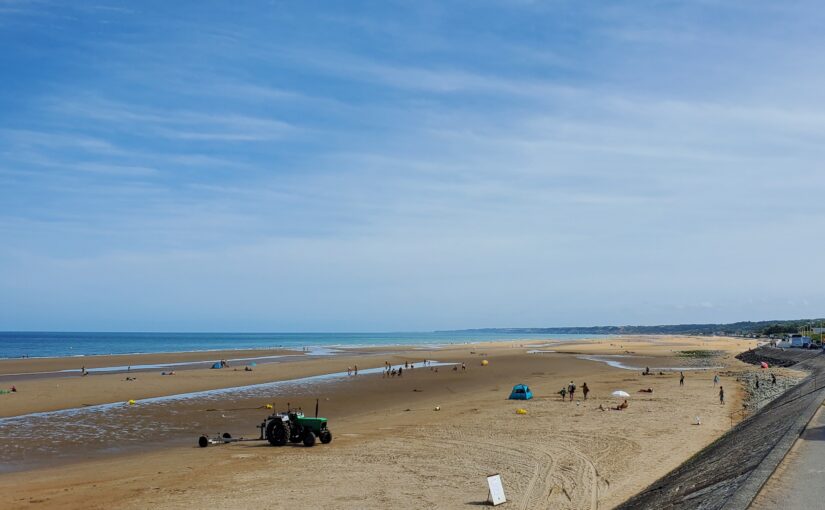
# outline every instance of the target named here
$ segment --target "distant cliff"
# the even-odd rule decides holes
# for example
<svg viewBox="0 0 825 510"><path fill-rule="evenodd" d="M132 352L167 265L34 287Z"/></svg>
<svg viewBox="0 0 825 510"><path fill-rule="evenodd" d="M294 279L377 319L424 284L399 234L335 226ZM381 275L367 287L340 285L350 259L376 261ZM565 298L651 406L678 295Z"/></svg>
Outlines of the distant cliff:
<svg viewBox="0 0 825 510"><path fill-rule="evenodd" d="M513 334L657 334L708 335L718 334L731 335L765 335L789 333L796 333L803 327L825 325L825 319L799 319L795 320L748 321L723 324L690 324L639 326L602 326L580 327L504 328L488 328L442 331L437 333L472 333L476 332Z"/></svg>

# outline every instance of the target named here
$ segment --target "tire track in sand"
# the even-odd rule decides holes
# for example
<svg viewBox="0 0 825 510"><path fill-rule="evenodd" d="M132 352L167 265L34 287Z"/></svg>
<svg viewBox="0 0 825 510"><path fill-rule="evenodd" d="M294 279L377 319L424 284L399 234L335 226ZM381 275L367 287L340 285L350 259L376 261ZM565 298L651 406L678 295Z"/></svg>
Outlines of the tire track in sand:
<svg viewBox="0 0 825 510"><path fill-rule="evenodd" d="M533 472L529 482L525 490L520 496L520 503L518 507L521 510L536 508L537 507L529 505L536 495L535 493L538 488L541 488L542 492L539 497L543 494L545 487L537 484L539 480L547 480L552 472L555 465L555 460L552 454L543 449L538 450L540 457L535 455L536 450L532 448L521 448L512 446L502 442L486 440L480 440L473 438L472 440L464 439L446 439L442 441L455 445L464 446L470 445L474 446L483 445L496 450L499 454L505 457L509 455L512 459L517 455L530 459L534 462ZM546 456L546 460L539 458Z"/></svg>

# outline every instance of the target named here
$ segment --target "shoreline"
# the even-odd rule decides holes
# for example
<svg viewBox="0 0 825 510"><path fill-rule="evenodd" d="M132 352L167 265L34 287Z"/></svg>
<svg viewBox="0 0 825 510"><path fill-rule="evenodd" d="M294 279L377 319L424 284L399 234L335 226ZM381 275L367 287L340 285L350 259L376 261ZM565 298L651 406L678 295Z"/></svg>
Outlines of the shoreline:
<svg viewBox="0 0 825 510"><path fill-rule="evenodd" d="M551 340L569 341L574 340L604 338L608 335L558 334L516 334L442 335L432 332L370 333L270 333L266 334L220 333L171 334L163 333L130 333L16 332L22 336L40 334L48 336L51 343L60 340L62 344L85 341L86 337L93 338L99 345L108 335L115 344L120 340L134 343L145 337L150 344L155 344L156 350L137 350L125 352L100 352L101 346L94 348L99 350L75 353L71 346L62 354L31 355L18 345L26 339L13 336L17 333L0 331L0 345L7 336L12 344L5 350L11 352L17 351L21 354L0 356L0 362L20 360L49 360L65 358L92 358L104 356L137 356L157 354L206 353L233 351L253 351L282 350L301 351L307 347L322 348L365 348L412 345L429 346L448 346L492 342ZM214 344L208 348L195 345L194 337L198 337L204 344ZM35 336L31 341L36 342L45 339ZM168 344L176 345L180 348L167 349ZM252 340L266 336L265 340Z"/></svg>
<svg viewBox="0 0 825 510"><path fill-rule="evenodd" d="M460 508L480 499L484 473L501 472L513 501L531 506L547 501L555 508L578 508L595 499L602 508L617 505L729 430L745 394L733 374L753 369L732 357L754 342L667 337L615 338L553 344L554 353L528 354L530 350L547 341L480 343L424 350L417 346L397 347L389 354L384 346L326 356L292 356L256 367L254 371L192 369L171 377L139 372L137 381L124 381L121 374L96 374L85 377L40 379L27 382L21 393L0 396L5 404L25 394L27 408L39 416L10 416L0 419L0 447L6 472L0 475L0 494L26 494L21 498L0 500L0 506L26 507L37 499L59 507L94 506L124 508L203 506L228 487L241 487L229 506L259 506L269 499L262 491L270 483L288 486L290 474L276 467L294 462L337 475L316 491L319 506L369 509L404 504L405 487L421 486L422 504ZM254 442L198 449L194 442L200 434L232 433L233 437L259 437L255 426L268 414L287 405L313 409L317 398L335 438L331 445L274 447ZM678 350L699 349L711 342L730 375L723 376L729 403L720 407L712 384L713 368L687 373L687 386L681 388L673 372L648 377L577 356L631 355L643 360L661 360L656 366L683 363ZM467 364L466 371L443 367L405 369L403 377L382 377L384 362L400 365L425 359ZM590 399L563 402L556 391L571 380L591 386ZM535 399L516 403L506 399L515 383L529 384ZM111 402L97 410L84 406L43 415L50 409L87 399ZM606 410L618 405L611 392L620 388L631 394L628 411ZM300 505L300 493L286 491L282 504ZM374 487L353 491L365 477L377 481ZM359 365L359 376L347 376L346 366ZM540 477L528 487L515 481ZM702 427L693 426L694 416L702 415ZM126 405L126 391L138 402ZM526 415L514 413L524 407Z"/></svg>

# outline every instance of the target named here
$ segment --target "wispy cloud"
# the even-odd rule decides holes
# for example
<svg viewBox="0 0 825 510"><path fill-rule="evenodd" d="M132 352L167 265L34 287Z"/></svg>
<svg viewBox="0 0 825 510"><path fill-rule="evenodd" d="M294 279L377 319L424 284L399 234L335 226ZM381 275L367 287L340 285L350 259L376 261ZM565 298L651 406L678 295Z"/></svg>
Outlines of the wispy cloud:
<svg viewBox="0 0 825 510"><path fill-rule="evenodd" d="M824 156L825 112L818 100L825 76L814 64L825 40L813 27L822 16L814 4L722 2L592 5L551 2L478 2L472 10L435 2L394 5L247 7L170 2L146 10L101 2L93 6L0 2L0 65L12 71L0 86L0 311L13 300L20 319L0 316L0 328L35 324L42 297L81 288L129 288L115 299L84 298L111 317L155 317L159 306L146 296L162 296L163 309L196 318L226 316L226 330L248 315L273 330L284 324L312 330L317 309L331 310L328 324L360 329L405 328L735 319L775 309L774 317L794 308L779 302L748 304L745 295L784 291L787 281L800 282L798 292L813 305L825 305L812 282L825 275L814 255L824 248L816 238L825 210L814 195L825 183L819 164ZM44 310L56 318L81 317L95 329L94 313L54 301ZM791 265L778 263L773 247L805 238L807 246Z"/></svg>
<svg viewBox="0 0 825 510"><path fill-rule="evenodd" d="M114 129L136 131L173 139L234 142L241 141L264 141L278 139L298 131L297 127L277 119L231 113L208 113L201 111L163 111L156 108L122 104L110 101L92 100L84 102L53 101L56 110L62 114L75 118L86 118L111 124Z"/></svg>

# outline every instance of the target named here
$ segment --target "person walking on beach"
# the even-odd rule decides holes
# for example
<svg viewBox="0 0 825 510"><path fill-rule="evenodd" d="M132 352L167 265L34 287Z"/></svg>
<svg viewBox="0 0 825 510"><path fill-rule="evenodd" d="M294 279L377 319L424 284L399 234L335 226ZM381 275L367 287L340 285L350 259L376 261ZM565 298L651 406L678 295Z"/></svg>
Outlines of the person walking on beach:
<svg viewBox="0 0 825 510"><path fill-rule="evenodd" d="M562 401L565 401L567 392L566 388L563 387L558 393L561 395L562 399Z"/></svg>
<svg viewBox="0 0 825 510"><path fill-rule="evenodd" d="M679 382L680 386L684 386L684 382L685 376L684 378L684 373L680 371L680 378Z"/></svg>
<svg viewBox="0 0 825 510"><path fill-rule="evenodd" d="M713 381L714 387L718 385L719 383L719 378L718 374L716 374L713 379Z"/></svg>
<svg viewBox="0 0 825 510"><path fill-rule="evenodd" d="M401 377L403 373L403 367L401 367L399 366L398 372L398 376Z"/></svg>
<svg viewBox="0 0 825 510"><path fill-rule="evenodd" d="M771 373L772 385L776 385L776 378L775 374Z"/></svg>
<svg viewBox="0 0 825 510"><path fill-rule="evenodd" d="M357 365L358 364L354 365L354 375L358 375L358 369Z"/></svg>
<svg viewBox="0 0 825 510"><path fill-rule="evenodd" d="M352 368L348 366L347 368L347 372L348 376L351 376L352 374Z"/></svg>
<svg viewBox="0 0 825 510"><path fill-rule="evenodd" d="M589 388L586 383L587 382L584 382L582 387L583 397L584 395L584 400L587 400L587 397L589 392Z"/></svg>
<svg viewBox="0 0 825 510"><path fill-rule="evenodd" d="M720 404L724 404L724 391L722 386L720 386L719 392L719 396Z"/></svg>
<svg viewBox="0 0 825 510"><path fill-rule="evenodd" d="M571 402L574 400L574 395L576 388L576 386L573 381L571 381L568 387L569 398Z"/></svg>

